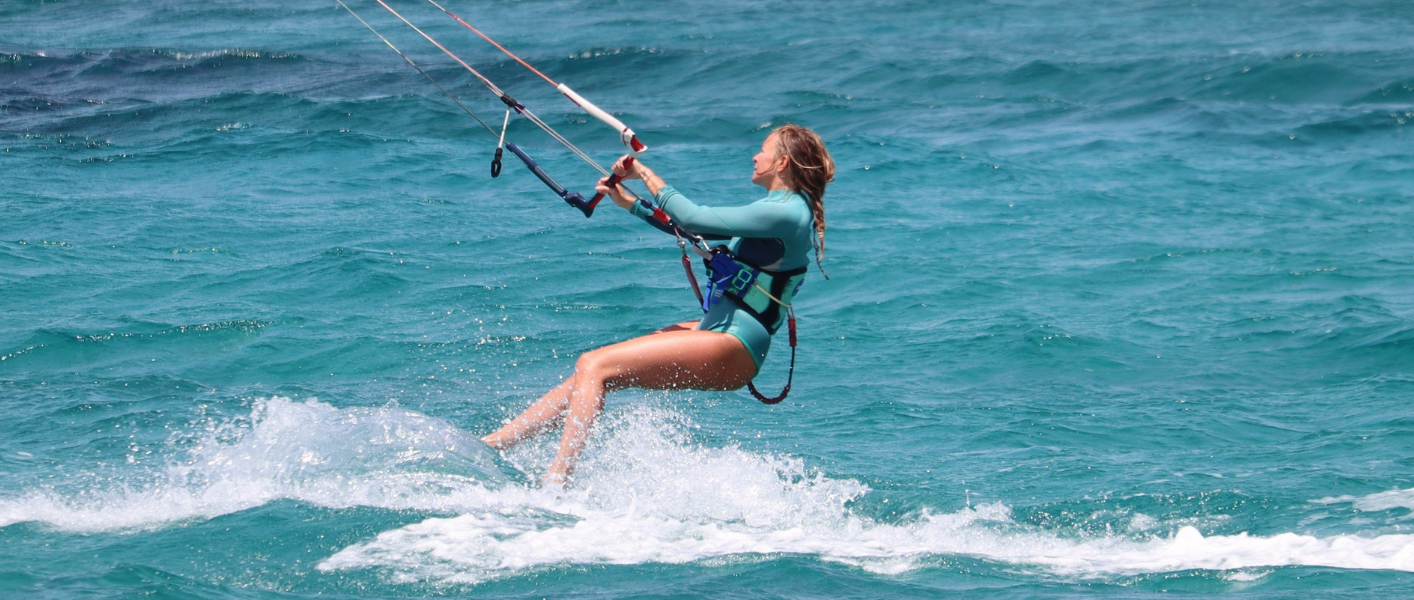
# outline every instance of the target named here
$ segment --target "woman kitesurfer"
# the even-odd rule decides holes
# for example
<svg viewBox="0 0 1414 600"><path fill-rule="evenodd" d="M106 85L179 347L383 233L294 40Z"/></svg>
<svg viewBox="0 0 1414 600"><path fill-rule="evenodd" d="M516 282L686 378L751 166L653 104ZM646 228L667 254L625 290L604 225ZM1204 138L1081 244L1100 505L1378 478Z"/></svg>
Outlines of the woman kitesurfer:
<svg viewBox="0 0 1414 600"><path fill-rule="evenodd" d="M602 409L606 392L625 388L664 389L735 390L750 383L766 358L772 334L786 319L790 303L808 264L808 251L815 246L818 265L824 249L825 217L823 198L827 183L833 180L834 164L820 136L806 128L788 123L772 131L755 157L751 181L767 190L767 196L747 206L715 208L694 204L642 163L623 157L613 167L623 180L641 179L658 205L679 228L704 236L731 239L727 246L731 259L772 276L769 290L758 285L712 305L702 320L677 323L650 334L586 352L577 360L573 374L506 425L482 440L500 451L563 423L559 450L546 475L546 483L563 487L574 469L593 424ZM633 199L621 185L608 186L608 178L603 178L595 189L610 196L615 204L644 219L652 218L652 209Z"/></svg>

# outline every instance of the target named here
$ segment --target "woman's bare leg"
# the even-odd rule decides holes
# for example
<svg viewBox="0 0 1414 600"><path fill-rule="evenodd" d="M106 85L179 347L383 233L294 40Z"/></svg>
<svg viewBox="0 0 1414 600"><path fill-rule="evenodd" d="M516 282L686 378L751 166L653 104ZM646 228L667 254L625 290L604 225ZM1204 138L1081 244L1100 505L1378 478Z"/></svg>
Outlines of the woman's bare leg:
<svg viewBox="0 0 1414 600"><path fill-rule="evenodd" d="M572 374L560 384L548 392L513 420L491 434L481 438L484 443L498 450L504 450L554 427L560 422L569 405L570 394L577 378Z"/></svg>
<svg viewBox="0 0 1414 600"><path fill-rule="evenodd" d="M588 352L577 361L559 451L546 476L547 483L563 485L575 467L593 424L602 409L606 391L635 387L650 389L679 389L732 390L743 386L753 378L757 370L753 357L739 339L727 333L669 328L658 332Z"/></svg>
<svg viewBox="0 0 1414 600"><path fill-rule="evenodd" d="M525 440L535 436L559 424L570 406L570 398L576 382L576 376L572 374L513 420L495 432L482 438L483 442L498 450L505 450ZM652 335L675 331L686 331L695 329L698 321L690 321L672 325L656 331Z"/></svg>

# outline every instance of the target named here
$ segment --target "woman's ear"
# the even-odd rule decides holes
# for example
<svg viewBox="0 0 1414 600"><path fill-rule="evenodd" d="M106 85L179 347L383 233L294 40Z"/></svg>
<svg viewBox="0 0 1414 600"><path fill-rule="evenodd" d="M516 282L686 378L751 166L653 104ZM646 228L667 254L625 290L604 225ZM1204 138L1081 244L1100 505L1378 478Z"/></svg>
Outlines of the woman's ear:
<svg viewBox="0 0 1414 600"><path fill-rule="evenodd" d="M780 153L776 158L776 162L775 169L776 173L781 174L785 173L790 164L790 157L783 153Z"/></svg>

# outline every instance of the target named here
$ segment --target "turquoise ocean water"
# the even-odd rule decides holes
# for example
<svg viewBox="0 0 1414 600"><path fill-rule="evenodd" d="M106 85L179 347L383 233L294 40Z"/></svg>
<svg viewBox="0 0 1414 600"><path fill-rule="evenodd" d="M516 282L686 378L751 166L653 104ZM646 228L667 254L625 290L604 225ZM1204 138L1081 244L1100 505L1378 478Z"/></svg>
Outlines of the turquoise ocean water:
<svg viewBox="0 0 1414 600"><path fill-rule="evenodd" d="M1408 597L1414 593L1414 160L1414 14L1404 2L797 2L625 3L593 0L453 1L447 6L634 127L651 149L645 160L691 198L722 206L753 201L749 160L770 127L790 120L819 130L840 166L829 195L828 282L813 272L798 301L802 342L793 395L770 408L741 393L627 391L611 397L573 491L552 496L531 483L552 456L553 436L497 458L476 441L570 372L577 353L695 316L672 239L613 209L584 220L514 162L490 179L491 138L334 2L151 2L5 0L0 9L0 597L13 598L896 598L1150 597L1214 592L1247 598ZM606 164L620 152L615 136L539 80L421 0L388 1ZM470 76L369 0L350 4L481 114L500 120L499 105ZM587 193L595 173L522 119L508 134L567 186ZM778 342L759 380L770 393L784 382L787 353Z"/></svg>

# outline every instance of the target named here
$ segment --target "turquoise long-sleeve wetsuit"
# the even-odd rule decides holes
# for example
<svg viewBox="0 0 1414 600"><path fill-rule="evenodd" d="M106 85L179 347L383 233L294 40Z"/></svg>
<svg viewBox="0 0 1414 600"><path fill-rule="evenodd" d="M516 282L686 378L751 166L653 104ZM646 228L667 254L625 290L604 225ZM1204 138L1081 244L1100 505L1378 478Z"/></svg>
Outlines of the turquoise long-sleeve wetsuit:
<svg viewBox="0 0 1414 600"><path fill-rule="evenodd" d="M807 266L813 238L813 219L811 209L802 194L786 190L771 191L766 197L745 206L716 208L696 204L670 186L663 186L654 197L655 202L681 228L701 235L729 237L728 248L740 259L769 271L786 271ZM771 334L765 326L733 300L724 297L703 318L696 329L725 332L739 338L751 354L759 371L770 348ZM631 213L645 220L652 220L652 212L640 201L632 206ZM787 316L782 312L773 329L778 329Z"/></svg>

